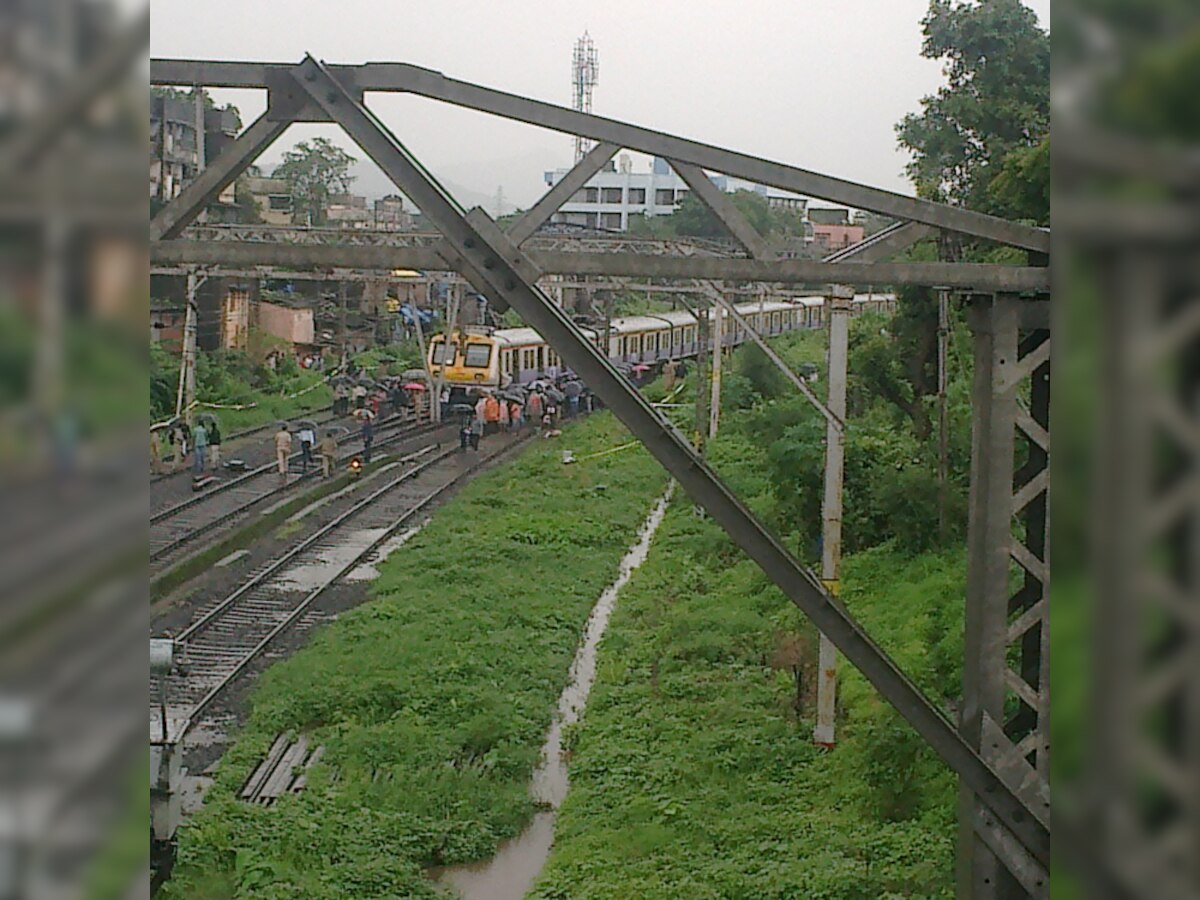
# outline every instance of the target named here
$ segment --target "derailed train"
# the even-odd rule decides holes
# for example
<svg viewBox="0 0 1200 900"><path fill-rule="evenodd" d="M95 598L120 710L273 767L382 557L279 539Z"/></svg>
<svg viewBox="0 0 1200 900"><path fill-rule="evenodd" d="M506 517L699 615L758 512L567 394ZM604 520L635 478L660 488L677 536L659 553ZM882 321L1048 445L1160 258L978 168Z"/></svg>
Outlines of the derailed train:
<svg viewBox="0 0 1200 900"><path fill-rule="evenodd" d="M435 379L445 366L445 384L453 388L497 388L561 374L565 367L557 354L533 328L520 328L491 330L470 328L454 332L448 345L443 334L432 335L429 348L429 366ZM698 323L689 311L670 312L613 318L609 332L608 356L613 362L654 366L665 361L695 356L699 349ZM767 336L824 326L824 296L807 296L784 301L751 302L735 305L739 314L760 335ZM895 294L857 294L852 303L852 315L870 312L892 313L896 305ZM736 346L750 339L739 323L723 309L724 346ZM603 332L586 327L581 329L599 346L603 341Z"/></svg>

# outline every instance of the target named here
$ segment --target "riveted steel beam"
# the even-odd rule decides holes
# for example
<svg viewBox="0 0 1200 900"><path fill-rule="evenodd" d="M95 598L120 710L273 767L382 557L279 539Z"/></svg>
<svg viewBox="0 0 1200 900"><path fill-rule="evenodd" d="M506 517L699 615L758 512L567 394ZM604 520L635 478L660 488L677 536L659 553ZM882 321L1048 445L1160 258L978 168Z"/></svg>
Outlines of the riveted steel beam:
<svg viewBox="0 0 1200 900"><path fill-rule="evenodd" d="M729 232L755 259L764 260L772 257L765 240L749 223L727 195L715 186L703 170L696 166L675 160L667 161L689 187L693 193L717 218Z"/></svg>
<svg viewBox="0 0 1200 900"><path fill-rule="evenodd" d="M779 260L763 261L741 258L651 255L625 252L589 253L562 251L528 251L527 258L546 274L718 280L788 284L842 283L859 286L906 285L946 286L984 292L1002 290L1040 295L1049 292L1049 269L981 264L931 263L827 263L809 260ZM300 268L437 268L445 263L432 247L354 246L178 240L156 242L150 246L152 262L163 265L188 263L240 267L260 265Z"/></svg>
<svg viewBox="0 0 1200 900"><path fill-rule="evenodd" d="M389 91L406 92L495 115L679 161L806 196L815 197L856 208L1043 253L1050 253L1050 231L968 210L890 192L614 120L456 80L435 71L403 63L372 63L360 66L327 66L330 77L350 91ZM195 84L226 87L266 87L272 69L284 67L278 64L172 60L152 60L151 82L157 84Z"/></svg>
<svg viewBox="0 0 1200 900"><path fill-rule="evenodd" d="M850 260L857 262L873 262L887 259L919 241L936 234L936 229L926 225L910 222L898 222L858 243L822 258L824 262L842 262Z"/></svg>
<svg viewBox="0 0 1200 900"><path fill-rule="evenodd" d="M998 821L1043 867L1049 862L1049 830L1044 811L1030 807L1008 787L936 707L827 591L813 573L801 565L711 470L686 439L643 398L567 315L536 287L526 273L533 265L481 209L467 215L396 139L368 110L354 100L322 65L310 57L295 69L297 80L442 232L448 244L459 254L463 275L483 294L504 299L535 328L705 510L869 680L885 698L985 802Z"/></svg>
<svg viewBox="0 0 1200 900"><path fill-rule="evenodd" d="M594 147L556 184L508 228L509 237L518 245L522 244L543 224L578 190L606 164L618 150L618 146L608 143L600 143Z"/></svg>

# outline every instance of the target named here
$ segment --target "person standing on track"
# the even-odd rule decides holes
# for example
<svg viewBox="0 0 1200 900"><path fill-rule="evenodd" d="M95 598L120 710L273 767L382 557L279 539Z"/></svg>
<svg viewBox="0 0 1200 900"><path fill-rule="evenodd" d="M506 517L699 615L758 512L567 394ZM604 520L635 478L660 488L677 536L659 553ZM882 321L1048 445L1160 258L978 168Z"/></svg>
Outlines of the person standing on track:
<svg viewBox="0 0 1200 900"><path fill-rule="evenodd" d="M220 454L222 438L218 423L214 418L208 430L208 457L209 467L214 470L218 469L220 460Z"/></svg>
<svg viewBox="0 0 1200 900"><path fill-rule="evenodd" d="M320 443L319 448L323 478L330 478L337 453L337 442L332 431L329 431Z"/></svg>
<svg viewBox="0 0 1200 900"><path fill-rule="evenodd" d="M475 411L476 431L481 435L485 432L487 396L481 393L475 405Z"/></svg>
<svg viewBox="0 0 1200 900"><path fill-rule="evenodd" d="M288 460L292 446L292 438L286 423L280 423L280 427L274 437L274 444L278 471L281 478L286 482L288 471Z"/></svg>
<svg viewBox="0 0 1200 900"><path fill-rule="evenodd" d="M541 393L537 391L532 391L527 399L525 417L528 423L535 427L540 423L544 410L544 403Z"/></svg>
<svg viewBox="0 0 1200 900"><path fill-rule="evenodd" d="M203 471L205 467L205 458L208 442L207 431L203 422L198 422L193 432L193 444L194 448L193 465L193 471L194 475L199 476Z"/></svg>
<svg viewBox="0 0 1200 900"><path fill-rule="evenodd" d="M363 444L363 454L364 464L369 464L371 460L371 454L374 435L374 429L372 417L365 415L361 433Z"/></svg>
<svg viewBox="0 0 1200 900"><path fill-rule="evenodd" d="M315 433L311 427L305 424L299 432L298 437L299 437L302 460L302 471L306 475L310 464L314 464L313 455L313 451L316 441L316 437Z"/></svg>
<svg viewBox="0 0 1200 900"><path fill-rule="evenodd" d="M487 395L485 398L485 434L494 434L499 430L500 412L500 403L494 395Z"/></svg>
<svg viewBox="0 0 1200 900"><path fill-rule="evenodd" d="M155 476L163 474L161 447L159 436L155 431L150 431L150 459L152 472Z"/></svg>

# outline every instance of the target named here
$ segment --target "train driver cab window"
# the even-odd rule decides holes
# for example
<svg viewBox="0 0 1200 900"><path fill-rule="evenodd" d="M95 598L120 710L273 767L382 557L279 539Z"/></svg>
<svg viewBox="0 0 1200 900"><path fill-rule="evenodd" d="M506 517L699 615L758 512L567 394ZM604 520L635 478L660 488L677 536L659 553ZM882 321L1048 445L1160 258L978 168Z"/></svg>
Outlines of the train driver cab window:
<svg viewBox="0 0 1200 900"><path fill-rule="evenodd" d="M480 343L467 344L464 366L474 368L485 368L490 364L491 349L491 345Z"/></svg>
<svg viewBox="0 0 1200 900"><path fill-rule="evenodd" d="M453 344L447 346L443 340L434 341L431 348L430 355L434 365L454 365L457 355L457 346Z"/></svg>

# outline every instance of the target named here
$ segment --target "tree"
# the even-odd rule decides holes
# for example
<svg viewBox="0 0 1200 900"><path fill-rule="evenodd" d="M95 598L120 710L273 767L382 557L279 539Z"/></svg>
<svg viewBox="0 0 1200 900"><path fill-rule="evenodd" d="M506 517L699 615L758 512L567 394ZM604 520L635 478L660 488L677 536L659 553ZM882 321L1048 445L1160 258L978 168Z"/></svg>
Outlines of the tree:
<svg viewBox="0 0 1200 900"><path fill-rule="evenodd" d="M324 137L318 137L309 142L301 142L285 153L282 163L273 171L273 177L287 181L293 204L293 217L296 224L322 225L326 223L330 198L333 194L347 192L355 178L349 174L349 167L356 159Z"/></svg>
<svg viewBox="0 0 1200 900"><path fill-rule="evenodd" d="M921 101L922 112L906 116L896 127L901 145L913 154L906 171L923 197L990 212L997 210L997 199L989 190L992 181L1003 171L1007 156L1037 147L1049 133L1050 36L1038 25L1034 12L1017 0L933 0L922 24L924 35L922 56L945 61L947 85Z"/></svg>

